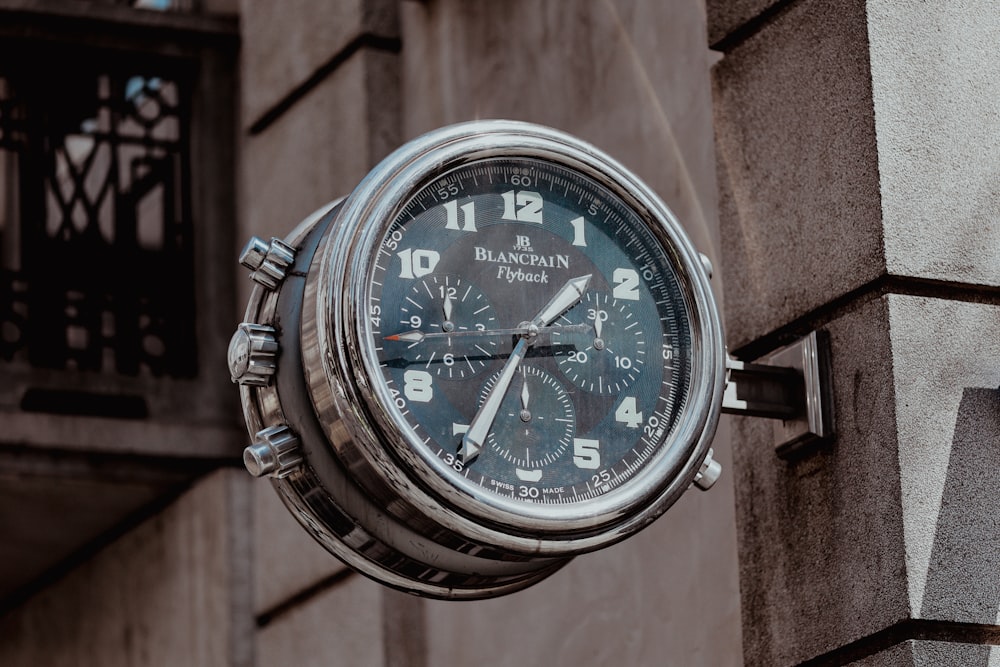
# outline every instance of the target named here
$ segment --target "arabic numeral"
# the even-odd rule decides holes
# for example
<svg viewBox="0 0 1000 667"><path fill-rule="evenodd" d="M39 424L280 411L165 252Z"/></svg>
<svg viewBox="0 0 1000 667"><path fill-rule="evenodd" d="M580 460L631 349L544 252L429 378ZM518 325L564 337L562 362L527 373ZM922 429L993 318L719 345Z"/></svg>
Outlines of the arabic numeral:
<svg viewBox="0 0 1000 667"><path fill-rule="evenodd" d="M623 370L630 370L633 365L632 361L629 357L623 356L615 357L615 364L616 368Z"/></svg>
<svg viewBox="0 0 1000 667"><path fill-rule="evenodd" d="M650 416L650 417L647 423L644 428L645 435L650 438L655 437L657 429L660 423L659 417L655 414Z"/></svg>
<svg viewBox="0 0 1000 667"><path fill-rule="evenodd" d="M435 194L439 200L444 200L459 194L459 186L455 183L446 183L448 184L443 184L436 190Z"/></svg>
<svg viewBox="0 0 1000 667"><path fill-rule="evenodd" d="M458 230L470 232L477 232L475 221L475 207L474 202L470 202L461 206L462 218L463 225L459 227L459 207L456 201L449 201L443 205L446 212L446 224L445 228L451 230Z"/></svg>
<svg viewBox="0 0 1000 667"><path fill-rule="evenodd" d="M503 219L507 220L543 224L542 214L543 200L539 193L527 191L509 191L502 194L504 205Z"/></svg>
<svg viewBox="0 0 1000 667"><path fill-rule="evenodd" d="M611 478L609 471L605 469L591 476L591 482L594 486L598 486L610 482Z"/></svg>
<svg viewBox="0 0 1000 667"><path fill-rule="evenodd" d="M535 499L539 497L540 493L537 487L521 485L518 488L518 496L524 498Z"/></svg>
<svg viewBox="0 0 1000 667"><path fill-rule="evenodd" d="M444 462L449 466L453 468L456 472L462 472L464 469L464 465L462 461L455 456L450 453L445 452L443 458Z"/></svg>
<svg viewBox="0 0 1000 667"><path fill-rule="evenodd" d="M595 469L599 468L601 464L600 449L600 441L594 439L574 438L574 455L573 459L574 463L578 468L585 469Z"/></svg>
<svg viewBox="0 0 1000 667"><path fill-rule="evenodd" d="M400 278L411 279L418 278L433 272L440 259L440 254L434 250L411 249L407 249L396 254L401 259L401 267Z"/></svg>
<svg viewBox="0 0 1000 667"><path fill-rule="evenodd" d="M429 402L433 399L433 379L429 372L419 370L409 370L404 373L404 395L411 401L424 403Z"/></svg>
<svg viewBox="0 0 1000 667"><path fill-rule="evenodd" d="M402 239L403 235L399 229L392 231L385 241L384 246L387 250L392 251L397 248L399 243Z"/></svg>
<svg viewBox="0 0 1000 667"><path fill-rule="evenodd" d="M587 247L584 228L585 222L582 216L569 221L572 226L573 226L574 236L572 244L574 246Z"/></svg>
<svg viewBox="0 0 1000 667"><path fill-rule="evenodd" d="M399 409L405 409L406 406L405 401L401 396L399 391L394 389L390 389L390 393L393 401Z"/></svg>
<svg viewBox="0 0 1000 667"><path fill-rule="evenodd" d="M381 309L379 305L372 305L370 309L370 319L372 326L376 327L376 328L380 327L381 317L380 319Z"/></svg>
<svg viewBox="0 0 1000 667"><path fill-rule="evenodd" d="M599 319L602 323L608 321L609 315L606 310L600 309L596 309L592 308L587 310L587 319L591 321L596 321Z"/></svg>
<svg viewBox="0 0 1000 667"><path fill-rule="evenodd" d="M637 428L642 424L643 418L643 413L638 411L636 397L627 396L622 400L615 412L615 420L626 425L629 428Z"/></svg>
<svg viewBox="0 0 1000 667"><path fill-rule="evenodd" d="M617 299L634 300L639 300L639 275L634 269L620 268L616 268L613 273L612 279L615 284L613 291L613 297Z"/></svg>

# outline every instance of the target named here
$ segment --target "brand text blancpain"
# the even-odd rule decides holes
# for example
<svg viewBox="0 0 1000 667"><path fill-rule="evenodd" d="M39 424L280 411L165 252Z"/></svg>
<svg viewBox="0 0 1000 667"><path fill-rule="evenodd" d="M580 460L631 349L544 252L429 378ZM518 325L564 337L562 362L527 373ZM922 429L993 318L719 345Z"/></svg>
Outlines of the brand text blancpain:
<svg viewBox="0 0 1000 667"><path fill-rule="evenodd" d="M548 274L545 270L535 271L529 269L567 269L569 265L569 256L560 254L552 255L540 255L526 250L531 250L522 246L515 246L515 251L497 251L477 246L475 250L475 261L502 264L498 268L497 279L511 283L518 282L548 284L549 278ZM530 270L522 268L512 268L513 266L520 267L526 267Z"/></svg>

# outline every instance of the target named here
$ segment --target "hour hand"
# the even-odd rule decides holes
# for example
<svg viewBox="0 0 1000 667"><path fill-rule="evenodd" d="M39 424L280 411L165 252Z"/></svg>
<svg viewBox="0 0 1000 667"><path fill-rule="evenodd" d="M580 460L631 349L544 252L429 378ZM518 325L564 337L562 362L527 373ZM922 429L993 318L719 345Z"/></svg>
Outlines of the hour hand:
<svg viewBox="0 0 1000 667"><path fill-rule="evenodd" d="M564 312L580 301L590 282L592 274L588 274L567 281L560 289L539 312L530 323L540 327L549 325L554 321Z"/></svg>

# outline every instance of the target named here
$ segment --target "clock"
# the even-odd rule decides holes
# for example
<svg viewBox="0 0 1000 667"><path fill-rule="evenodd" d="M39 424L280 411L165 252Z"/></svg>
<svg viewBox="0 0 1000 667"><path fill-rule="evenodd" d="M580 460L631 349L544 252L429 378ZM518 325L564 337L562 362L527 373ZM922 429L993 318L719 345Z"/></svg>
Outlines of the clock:
<svg viewBox="0 0 1000 667"><path fill-rule="evenodd" d="M256 283L244 318L229 346L229 371L240 387L244 416L253 440L244 453L249 472L269 478L289 510L320 543L352 568L388 586L431 598L466 599L492 597L523 589L549 576L578 554L606 547L632 535L662 515L692 484L708 489L721 472L709 449L719 417L727 365L721 327L705 264L666 205L634 175L600 150L560 131L528 123L498 120L463 123L431 132L399 148L373 169L348 197L321 208L282 239L252 239L240 257Z"/></svg>

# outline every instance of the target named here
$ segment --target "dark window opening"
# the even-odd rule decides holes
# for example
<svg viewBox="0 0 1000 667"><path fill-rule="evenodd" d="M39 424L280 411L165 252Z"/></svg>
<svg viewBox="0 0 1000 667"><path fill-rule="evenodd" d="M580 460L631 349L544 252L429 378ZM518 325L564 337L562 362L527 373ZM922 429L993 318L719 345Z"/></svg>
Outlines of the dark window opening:
<svg viewBox="0 0 1000 667"><path fill-rule="evenodd" d="M192 71L167 60L65 47L21 45L0 49L0 360L27 362L32 368L192 378L196 372L193 228L190 189L190 104Z"/></svg>

